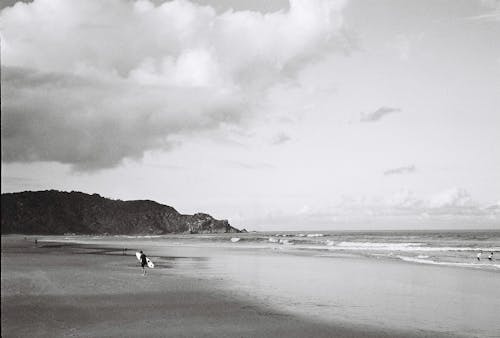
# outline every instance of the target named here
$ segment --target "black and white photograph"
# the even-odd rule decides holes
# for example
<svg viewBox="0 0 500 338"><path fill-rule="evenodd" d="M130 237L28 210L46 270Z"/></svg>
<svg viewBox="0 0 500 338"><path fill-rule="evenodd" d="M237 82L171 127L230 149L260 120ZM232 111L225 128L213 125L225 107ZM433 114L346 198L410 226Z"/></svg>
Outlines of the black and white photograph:
<svg viewBox="0 0 500 338"><path fill-rule="evenodd" d="M1 337L237 337L500 338L500 0L0 0L1 195Z"/></svg>

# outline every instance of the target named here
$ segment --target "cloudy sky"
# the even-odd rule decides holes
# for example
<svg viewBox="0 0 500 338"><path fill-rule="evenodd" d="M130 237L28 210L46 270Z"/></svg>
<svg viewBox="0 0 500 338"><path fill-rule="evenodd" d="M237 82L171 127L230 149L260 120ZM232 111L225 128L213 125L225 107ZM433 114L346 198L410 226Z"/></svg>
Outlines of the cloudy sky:
<svg viewBox="0 0 500 338"><path fill-rule="evenodd" d="M54 189L82 191L120 199L152 199L175 207L180 213L207 212L236 226L257 230L275 229L500 228L500 2L479 0L363 1L294 0L284 1L176 0L172 1L92 0L37 0L33 2L4 1L0 12L2 109L2 192Z"/></svg>

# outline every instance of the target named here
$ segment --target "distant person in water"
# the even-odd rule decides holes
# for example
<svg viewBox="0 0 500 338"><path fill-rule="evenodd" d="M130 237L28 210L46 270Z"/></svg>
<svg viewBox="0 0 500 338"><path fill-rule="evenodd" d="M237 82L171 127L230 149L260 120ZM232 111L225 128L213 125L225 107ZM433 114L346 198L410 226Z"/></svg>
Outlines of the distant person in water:
<svg viewBox="0 0 500 338"><path fill-rule="evenodd" d="M488 257L488 260L492 261L493 257L493 252L491 252Z"/></svg>
<svg viewBox="0 0 500 338"><path fill-rule="evenodd" d="M477 255L477 260L480 261L482 253L482 249Z"/></svg>
<svg viewBox="0 0 500 338"><path fill-rule="evenodd" d="M146 268L145 268L147 265L147 258L145 254L144 254L142 250L140 252L141 255L140 256L141 266L143 270L143 275L147 274L146 273Z"/></svg>

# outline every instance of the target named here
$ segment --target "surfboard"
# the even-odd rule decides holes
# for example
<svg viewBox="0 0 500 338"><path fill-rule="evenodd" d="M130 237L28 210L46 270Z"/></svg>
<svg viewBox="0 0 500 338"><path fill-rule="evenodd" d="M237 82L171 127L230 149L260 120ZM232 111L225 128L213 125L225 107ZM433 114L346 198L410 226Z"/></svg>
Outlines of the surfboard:
<svg viewBox="0 0 500 338"><path fill-rule="evenodd" d="M154 263L148 258L150 257L146 257L146 261L149 268L154 268ZM139 261L140 263L141 261L141 254L140 252L136 252L136 256Z"/></svg>

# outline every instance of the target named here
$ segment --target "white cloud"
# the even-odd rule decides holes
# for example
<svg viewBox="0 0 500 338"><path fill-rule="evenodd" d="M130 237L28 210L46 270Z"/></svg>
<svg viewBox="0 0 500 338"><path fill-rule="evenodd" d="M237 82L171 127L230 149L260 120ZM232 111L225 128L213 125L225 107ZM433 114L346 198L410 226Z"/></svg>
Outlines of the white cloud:
<svg viewBox="0 0 500 338"><path fill-rule="evenodd" d="M457 225L466 228L473 226L500 227L500 209L497 204L493 205L481 205L473 200L469 193L461 188L451 188L428 197L420 197L410 190L403 189L386 198L366 197L351 198L344 196L341 201L327 206L311 205L297 206L297 211L288 213L276 211L271 219L260 219L255 223L266 224L301 225L305 224L329 228L337 226L357 227L368 227L372 224L378 224L378 228L403 228L408 225L431 228L440 225L452 228Z"/></svg>
<svg viewBox="0 0 500 338"><path fill-rule="evenodd" d="M431 197L429 201L429 206L432 208L456 208L469 207L474 206L473 200L470 195L465 189L457 188L452 188L445 191L439 193Z"/></svg>
<svg viewBox="0 0 500 338"><path fill-rule="evenodd" d="M4 83L2 133L3 161L54 161L70 164L77 169L96 169L117 166L124 158L140 158L146 150L169 148L171 136L217 128L222 123L241 123L256 114L255 106L269 87L286 79L296 70L337 45L337 37L342 26L341 12L344 1L312 0L290 0L290 9L271 13L244 11L229 11L219 14L211 7L198 5L185 0L174 0L157 6L146 0L132 2L124 0L98 1L37 0L30 4L19 3L2 11L0 17L2 41L2 64L5 76Z"/></svg>
<svg viewBox="0 0 500 338"><path fill-rule="evenodd" d="M462 188L454 187L436 193L425 198L417 197L416 194L409 190L402 190L394 194L385 201L384 205L378 206L382 208L392 207L405 209L409 212L417 214L419 213L434 214L471 214L482 213L484 208L474 200L468 191Z"/></svg>

